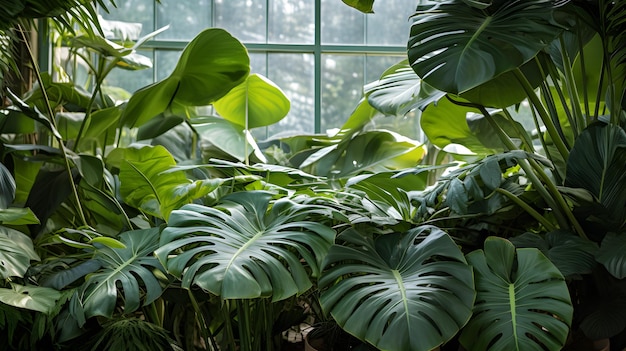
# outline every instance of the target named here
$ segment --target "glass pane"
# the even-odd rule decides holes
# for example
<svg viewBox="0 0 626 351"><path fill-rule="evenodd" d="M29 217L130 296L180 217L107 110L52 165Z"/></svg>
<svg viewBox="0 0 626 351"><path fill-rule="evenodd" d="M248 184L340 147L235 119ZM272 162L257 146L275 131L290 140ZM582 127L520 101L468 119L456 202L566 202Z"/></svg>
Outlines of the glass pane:
<svg viewBox="0 0 626 351"><path fill-rule="evenodd" d="M406 46L409 38L410 26L409 18L414 12L415 6L403 0L389 0L385 2L377 3L374 8L376 14L368 14L366 17L367 39L367 44L372 45L389 45Z"/></svg>
<svg viewBox="0 0 626 351"><path fill-rule="evenodd" d="M309 0L305 1L281 0L270 0L269 27L269 42L274 43L279 43L314 44L314 15L315 11L314 2Z"/></svg>
<svg viewBox="0 0 626 351"><path fill-rule="evenodd" d="M124 89L131 93L133 93L139 89L153 83L154 68L150 68L136 71L131 71L118 68L114 68L105 79L105 85L115 87L119 87ZM153 52L141 50L139 53L153 59Z"/></svg>
<svg viewBox="0 0 626 351"><path fill-rule="evenodd" d="M172 72L176 66L181 55L183 51L175 50L157 50L155 54L156 55L155 64L156 72L156 76L158 81L162 80L168 77Z"/></svg>
<svg viewBox="0 0 626 351"><path fill-rule="evenodd" d="M351 114L362 97L362 91L364 83L364 75L363 77L365 57L361 55L322 55L322 76L321 131L323 132L329 129L341 127Z"/></svg>
<svg viewBox="0 0 626 351"><path fill-rule="evenodd" d="M101 12L102 17L106 19L128 22L137 22L142 24L141 36L146 35L154 30L154 0L128 0L126 1L121 1L117 2L117 8L111 6L107 6L109 13L102 11Z"/></svg>
<svg viewBox="0 0 626 351"><path fill-rule="evenodd" d="M364 27L365 23L364 14L346 5L342 2L337 0L321 0L321 40L322 44L365 44L365 38Z"/></svg>
<svg viewBox="0 0 626 351"><path fill-rule="evenodd" d="M368 55L366 58L367 65L366 66L366 75L365 79L366 83L378 80L384 71L390 67L398 63L404 59L406 59L406 55L402 56L390 56Z"/></svg>
<svg viewBox="0 0 626 351"><path fill-rule="evenodd" d="M243 42L262 43L266 43L266 16L267 0L241 0L237 1L229 0L215 0L215 26L223 28L227 30L235 37Z"/></svg>
<svg viewBox="0 0 626 351"><path fill-rule="evenodd" d="M211 23L211 0L188 0L184 1L176 0L161 0L161 4L157 4L157 29L169 24L170 28L158 36L159 39L168 39L189 40L193 39L196 35L204 29L210 27Z"/></svg>
<svg viewBox="0 0 626 351"><path fill-rule="evenodd" d="M265 76L267 76L267 54L265 53L249 53L251 70L251 73L256 73L261 74Z"/></svg>
<svg viewBox="0 0 626 351"><path fill-rule="evenodd" d="M275 135L279 133L283 134L314 133L314 58L312 54L269 54L268 77L283 90L291 102L291 109L288 115L278 123L268 127L268 135Z"/></svg>

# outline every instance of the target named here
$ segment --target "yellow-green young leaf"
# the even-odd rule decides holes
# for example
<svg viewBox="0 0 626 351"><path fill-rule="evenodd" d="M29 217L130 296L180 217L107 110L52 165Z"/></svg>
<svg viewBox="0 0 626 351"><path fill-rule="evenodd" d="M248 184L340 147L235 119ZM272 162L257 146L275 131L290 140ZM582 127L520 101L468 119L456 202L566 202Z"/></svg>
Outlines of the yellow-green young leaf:
<svg viewBox="0 0 626 351"><path fill-rule="evenodd" d="M11 207L13 208L0 209L0 224L11 225L39 224L40 222L38 219L30 209L31 208L19 208Z"/></svg>
<svg viewBox="0 0 626 351"><path fill-rule="evenodd" d="M94 238L89 242L93 244L96 243L101 244L110 248L115 248L122 249L127 247L121 242L115 239L110 237L106 237L102 236L103 237L98 237Z"/></svg>
<svg viewBox="0 0 626 351"><path fill-rule="evenodd" d="M227 94L219 100L214 103L215 110L224 118L247 129L266 126L276 123L286 116L290 109L290 102L281 89L270 80L262 75L256 74L252 74L241 84L234 88Z"/></svg>

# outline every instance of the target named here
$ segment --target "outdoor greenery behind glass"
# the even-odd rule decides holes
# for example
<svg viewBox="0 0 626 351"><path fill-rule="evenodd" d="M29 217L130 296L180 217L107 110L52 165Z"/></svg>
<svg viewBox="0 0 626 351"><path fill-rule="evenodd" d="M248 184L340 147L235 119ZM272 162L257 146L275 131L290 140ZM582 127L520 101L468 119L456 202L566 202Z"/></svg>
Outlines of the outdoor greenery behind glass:
<svg viewBox="0 0 626 351"><path fill-rule="evenodd" d="M167 77L175 66L180 54L180 44L190 40L203 29L211 26L224 28L249 47L252 72L265 75L283 89L291 101L291 113L278 124L252 132L261 139L279 133L321 132L341 126L361 99L363 84L377 79L385 69L405 57L405 48L409 30L410 7L402 0L390 0L374 14L365 15L336 0L321 0L321 36L316 44L315 31L315 1L271 0L194 0L187 1L163 0L158 5L152 0L128 0L118 2L118 8L110 8L110 13L103 13L103 18L143 23L142 35L169 24L169 29L158 36L151 49L141 53L154 59L154 68L135 72L113 71L106 81L109 85L123 87L131 92L155 81ZM320 111L315 111L315 89L321 91ZM321 80L316 86L315 78L316 64L320 66ZM165 43L179 43L175 48L163 48ZM315 49L321 52L320 61L316 62ZM417 123L413 123L414 136L418 135Z"/></svg>

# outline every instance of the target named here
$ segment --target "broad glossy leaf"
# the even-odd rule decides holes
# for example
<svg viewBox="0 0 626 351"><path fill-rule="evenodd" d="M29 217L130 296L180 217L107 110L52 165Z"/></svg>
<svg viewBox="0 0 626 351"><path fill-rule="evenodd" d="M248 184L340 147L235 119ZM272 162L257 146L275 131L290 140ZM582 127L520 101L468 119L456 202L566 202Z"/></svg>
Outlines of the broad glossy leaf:
<svg viewBox="0 0 626 351"><path fill-rule="evenodd" d="M444 97L436 103L428 106L421 116L420 124L423 130L431 142L438 147L443 148L450 144L458 144L462 145L475 153L485 155L495 153L495 150L484 146L480 139L470 130L467 120L468 113L479 113L480 111L476 109L457 105Z"/></svg>
<svg viewBox="0 0 626 351"><path fill-rule="evenodd" d="M619 279L626 278L626 232L622 232L620 233L608 233L602 241L599 251L596 258L613 276Z"/></svg>
<svg viewBox="0 0 626 351"><path fill-rule="evenodd" d="M406 60L405 60L385 70L380 79L364 86L364 92L370 105L386 115L404 115L415 108L423 110L430 104L437 101L443 97L445 93L432 88L418 77Z"/></svg>
<svg viewBox="0 0 626 351"><path fill-rule="evenodd" d="M222 97L246 78L249 73L249 59L246 48L236 39L223 29L215 28L209 28L197 35L187 46L181 56L175 69L169 77L159 82L139 90L129 100L122 117L123 125L130 127L139 126L166 110L173 103L192 106L208 105Z"/></svg>
<svg viewBox="0 0 626 351"><path fill-rule="evenodd" d="M11 284L11 289L0 289L0 302L16 307L40 312L48 314L55 310L57 301L61 296L60 292L52 288L32 286L26 286L15 284Z"/></svg>
<svg viewBox="0 0 626 351"><path fill-rule="evenodd" d="M207 207L194 204L186 205L172 213L168 226L162 233L160 247L155 253L171 274L182 278L182 284L186 289L195 285L224 299L249 299L267 297L276 302L304 292L312 286L310 276L319 276L321 261L334 240L335 232L331 227L321 223L318 219L331 217L331 208L313 203L316 199L304 197L294 198L283 198L273 201L271 193L258 191L244 191L225 196L217 207Z"/></svg>
<svg viewBox="0 0 626 351"><path fill-rule="evenodd" d="M543 237L537 234L531 233L527 233L511 238L511 242L518 248L537 248L557 267L564 277L568 278L585 274L589 274L597 263L595 257L598 250L598 245L592 241L584 239L567 231L557 230L559 231L549 232Z"/></svg>
<svg viewBox="0 0 626 351"><path fill-rule="evenodd" d="M210 144L202 146L205 148L214 147L239 161L243 162L249 156L253 153L262 153L254 140L248 136L243 127L218 117L212 117L208 116L194 119L193 127L201 137L204 142Z"/></svg>
<svg viewBox="0 0 626 351"><path fill-rule="evenodd" d="M598 123L590 126L577 138L567 162L565 185L569 187L577 187L589 190L604 206L607 212L605 223L610 227L620 227L626 216L626 132L619 126Z"/></svg>
<svg viewBox="0 0 626 351"><path fill-rule="evenodd" d="M429 351L451 339L470 318L475 295L471 269L467 264L461 251L447 234L434 227L422 226L406 232L383 235L374 239L349 228L338 237L338 243L331 248L325 260L325 270L319 283L322 290L320 302L324 310L330 313L343 329L382 350L399 351L409 350Z"/></svg>
<svg viewBox="0 0 626 351"><path fill-rule="evenodd" d="M0 209L0 224L9 225L39 224L39 221L32 211L28 208L21 208L11 207L13 208Z"/></svg>
<svg viewBox="0 0 626 351"><path fill-rule="evenodd" d="M39 257L34 250L33 243L30 237L16 230L2 226L0 226L0 274L4 280L13 277L23 277L30 265L31 260L39 261Z"/></svg>
<svg viewBox="0 0 626 351"><path fill-rule="evenodd" d="M369 122L375 117L381 113L373 108L370 104L367 99L362 99L352 113L348 119L341 128L341 130L350 130L357 129L361 127Z"/></svg>
<svg viewBox="0 0 626 351"><path fill-rule="evenodd" d="M161 295L162 287L152 271L157 270L163 270L159 262L151 253L158 247L159 237L159 228L150 228L150 229L130 231L120 234L120 241L127 247L123 248L113 248L106 246L102 246L95 251L94 258L100 262L101 268L87 277L85 282L76 294L72 298L75 305L74 313L84 313L84 315L77 315L77 318L89 318L95 316L111 317L117 304L119 297L124 299L124 313L131 313L136 310L142 305L148 305Z"/></svg>
<svg viewBox="0 0 626 351"><path fill-rule="evenodd" d="M8 208L12 204L15 197L16 189L16 184L14 179L11 173L4 165L5 164L0 163L0 210Z"/></svg>
<svg viewBox="0 0 626 351"><path fill-rule="evenodd" d="M30 190L34 183L38 173L43 163L39 162L33 162L24 158L17 154L13 154L12 156L16 181L16 190L14 203L19 204L24 204L28 198Z"/></svg>
<svg viewBox="0 0 626 351"><path fill-rule="evenodd" d="M171 211L204 195L215 189L218 185L209 180L205 181L200 180L193 182L187 178L183 171L169 171L176 163L171 154L162 146L146 146L139 148L128 148L123 150L123 158L120 168L120 192L125 202L142 210L147 213L167 220Z"/></svg>
<svg viewBox="0 0 626 351"><path fill-rule="evenodd" d="M503 73L519 67L532 58L558 36L562 29L553 23L552 16L554 6L551 0L499 1L482 10L454 0L446 0L426 11L415 14L408 46L409 59L418 76L437 89L450 93L459 94L478 86Z"/></svg>
<svg viewBox="0 0 626 351"><path fill-rule="evenodd" d="M21 112L12 108L8 108L4 110L0 110L0 133L5 134L13 133L18 134L22 134L35 133L36 130L34 120L28 117Z"/></svg>
<svg viewBox="0 0 626 351"><path fill-rule="evenodd" d="M473 317L463 330L459 341L469 351L522 350L560 350L565 343L572 320L573 311L567 286L563 277L557 268L538 250L533 248L517 249L507 240L496 237L489 237L485 242L484 250L477 250L467 255L467 262L474 267L477 294Z"/></svg>
<svg viewBox="0 0 626 351"><path fill-rule="evenodd" d="M177 115L171 115L159 114L138 128L137 136L137 140L143 140L155 138L165 133L183 122L184 122L185 118L181 116Z"/></svg>
<svg viewBox="0 0 626 351"><path fill-rule="evenodd" d="M286 116L290 109L290 102L281 89L277 85L267 78L258 74L252 74L247 77L245 81L229 91L226 95L216 101L213 105L221 117L247 129L268 126L278 122Z"/></svg>
<svg viewBox="0 0 626 351"><path fill-rule="evenodd" d="M14 94L8 89L7 94L8 96L16 107L26 116L40 123L46 127L56 138L61 139L63 138L55 127L45 115L41 113L37 107L31 107Z"/></svg>
<svg viewBox="0 0 626 351"><path fill-rule="evenodd" d="M120 58L127 55L131 54L134 50L132 48L128 48L118 44L110 40L100 36L94 36L83 35L72 38L72 47L79 48L87 48L97 52L105 56L110 56Z"/></svg>

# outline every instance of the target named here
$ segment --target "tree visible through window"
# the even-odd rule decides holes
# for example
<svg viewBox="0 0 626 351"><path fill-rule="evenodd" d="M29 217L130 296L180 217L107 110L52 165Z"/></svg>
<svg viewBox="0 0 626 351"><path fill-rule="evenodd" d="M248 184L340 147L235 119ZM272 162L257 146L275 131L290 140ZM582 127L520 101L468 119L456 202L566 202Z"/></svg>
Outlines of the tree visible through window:
<svg viewBox="0 0 626 351"><path fill-rule="evenodd" d="M132 72L113 72L108 79L108 84L125 88L132 91L170 75L185 44L206 27L220 27L227 30L246 45L250 53L252 72L263 74L280 86L291 100L292 107L288 116L277 124L253 133L261 139L275 134L324 132L328 129L340 127L350 115L362 96L362 88L365 83L376 80L385 69L404 58L409 30L409 18L414 8L404 0L388 0L372 14L365 15L336 0L162 0L159 5L153 0L127 0L117 2L117 8L110 8L110 13L103 13L103 18L143 23L142 36L168 24L170 28L145 45L148 50L144 54L153 58L154 66L151 70Z"/></svg>

